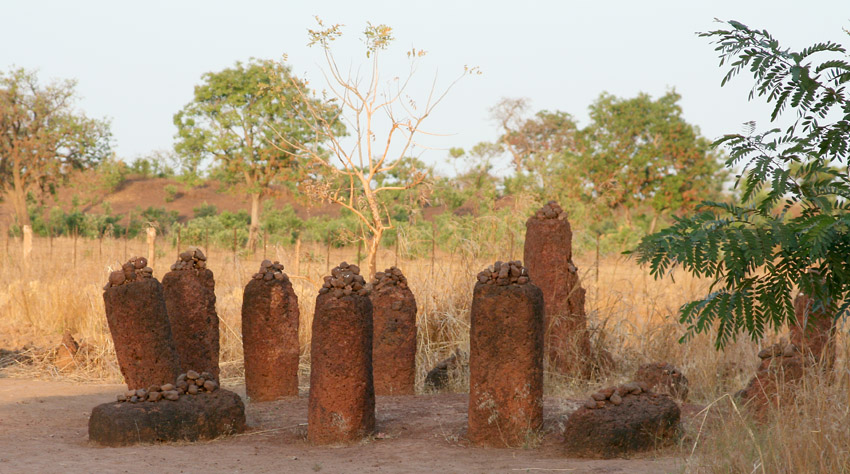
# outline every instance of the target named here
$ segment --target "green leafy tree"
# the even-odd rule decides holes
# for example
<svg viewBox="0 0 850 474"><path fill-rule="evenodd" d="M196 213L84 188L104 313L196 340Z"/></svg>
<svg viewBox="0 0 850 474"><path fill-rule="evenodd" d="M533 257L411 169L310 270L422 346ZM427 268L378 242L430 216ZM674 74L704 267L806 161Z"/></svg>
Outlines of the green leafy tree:
<svg viewBox="0 0 850 474"><path fill-rule="evenodd" d="M723 65L730 66L722 82L723 86L743 71L752 74L755 82L749 97L763 97L773 108L771 123L791 115L789 126L756 133L754 123L749 133L726 135L715 143L729 148L728 169L740 168L735 184L742 189L739 200L731 203L703 202L692 217L680 218L669 228L644 238L635 251L639 263L647 264L657 279L679 266L691 274L713 280L710 294L682 306L680 319L689 326L683 340L696 333L717 329L716 345L720 348L743 330L754 339L762 337L767 327L780 328L786 321L794 322L792 293L796 287L814 298L818 309L841 318L848 312L850 283L850 180L847 168L850 148L850 99L845 88L850 80L850 64L845 47L831 42L818 43L798 51L785 50L767 31L752 29L736 21L728 21L728 28L700 34L713 40Z"/></svg>
<svg viewBox="0 0 850 474"><path fill-rule="evenodd" d="M204 160L213 159L230 180L240 184L251 198L250 223L248 247L255 246L259 227L261 201L270 194L274 181L298 179L303 170L294 149L280 142L282 136L287 141L311 141L314 136L312 126L305 122L308 108L316 113L313 119L324 120L335 133L343 136L345 128L335 119L333 110L305 93L306 85L293 76L288 67L269 60L251 60L247 65L238 61L234 67L202 75L203 83L195 87L193 100L173 117L178 130L175 150L182 158L186 172L198 174ZM269 88L273 83L280 86L272 93Z"/></svg>
<svg viewBox="0 0 850 474"><path fill-rule="evenodd" d="M602 200L613 210L622 209L630 226L632 209L647 205L651 206L656 216L670 210L685 211L692 210L701 200L717 196L722 187L721 164L719 156L710 148L711 142L700 135L698 129L684 120L679 102L682 96L671 90L655 101L646 93L630 99L623 99L604 93L590 106L590 123L582 132L578 170L571 170L583 176L585 187L593 199Z"/></svg>
<svg viewBox="0 0 850 474"><path fill-rule="evenodd" d="M57 185L65 181L71 171L95 166L102 160L110 155L110 134L108 122L89 118L74 109L75 91L75 82L71 80L56 81L46 85L39 84L37 73L21 69L11 69L7 74L0 73L0 188L5 196L10 196L19 225L31 222L27 210L27 196L31 195L42 201L45 196L53 193Z"/></svg>

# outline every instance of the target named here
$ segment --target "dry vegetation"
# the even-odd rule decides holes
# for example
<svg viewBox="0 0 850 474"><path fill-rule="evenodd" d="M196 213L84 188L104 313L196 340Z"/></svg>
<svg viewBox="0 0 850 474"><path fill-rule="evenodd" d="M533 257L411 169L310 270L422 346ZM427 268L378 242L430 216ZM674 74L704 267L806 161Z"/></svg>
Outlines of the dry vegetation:
<svg viewBox="0 0 850 474"><path fill-rule="evenodd" d="M576 258L586 288L590 324L594 331L594 343L605 347L616 357L616 371L590 383L547 376L547 394L580 399L593 388L626 381L642 362L667 361L681 368L690 382L690 402L708 407L692 418L678 449L689 471L724 472L850 472L850 369L850 345L843 336L839 342L839 361L832 377L808 377L795 403L773 411L767 424L754 423L730 395L743 387L757 366L759 345L744 338L721 352L715 351L711 335L702 335L685 345L676 343L684 328L676 320L677 308L690 297L705 292L708 284L678 273L675 280L655 281L630 261L614 256L602 260L597 271L593 258ZM134 255L148 255L142 241L120 241L78 241L75 253L72 239L53 239L52 250L47 240L36 240L31 264L22 265L20 242L12 240L0 252L0 348L24 350L33 363L12 363L3 370L7 376L55 377L84 382L119 382L121 378L104 316L102 289L110 269ZM406 274L419 306L418 387L428 369L458 348L468 350L468 325L471 294L476 272L496 259L440 254L433 269L430 259L397 262ZM242 290L263 259L263 254L234 256L232 250L209 249L209 266L217 278L217 308L221 323L221 363L223 384L239 383L242 376L240 317ZM266 255L285 264L300 301L302 372L309 371L309 337L315 295L327 270L324 248L303 248L299 275L295 274L293 248L269 248ZM55 349L67 329L85 346L84 354L71 363L57 359ZM161 243L153 267L159 280L176 257L176 250ZM356 249L331 249L330 264L357 261ZM396 264L393 252L383 249L378 256L378 269ZM456 381L456 390L465 390L463 374ZM3 356L8 364L13 355Z"/></svg>

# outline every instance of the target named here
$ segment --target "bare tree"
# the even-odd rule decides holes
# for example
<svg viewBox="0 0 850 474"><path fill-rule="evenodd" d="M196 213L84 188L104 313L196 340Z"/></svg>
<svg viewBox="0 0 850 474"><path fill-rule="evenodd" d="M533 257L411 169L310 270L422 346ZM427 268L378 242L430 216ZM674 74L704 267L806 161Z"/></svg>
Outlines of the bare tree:
<svg viewBox="0 0 850 474"><path fill-rule="evenodd" d="M370 276L376 272L376 258L382 236L386 230L393 228L392 220L380 197L386 191L411 189L423 183L427 174L419 170L406 174L406 178L393 181L383 179L401 164L417 145L416 138L421 135L429 135L421 126L459 80L469 74L479 74L478 68L467 68L443 90L438 92L436 75L424 101L418 102L407 94L418 60L426 54L424 50L412 49L406 53L411 66L406 75L383 82L380 57L394 39L390 26L368 24L363 33L369 62L365 82L359 73L343 72L338 65L330 44L342 35L341 26L337 24L327 27L317 17L318 29L309 31L310 46L317 45L322 49L326 63L324 74L328 88L324 93L326 101L338 106L338 118L344 122L352 133L350 139L343 138L336 127L307 96L308 92L300 81L290 81L301 92L301 100L308 114L303 122L310 126L314 135L313 142L298 141L284 133L278 133L281 149L293 149L310 159L315 171L304 183L304 188L317 198L334 203L350 211L362 222L371 238L367 245ZM319 143L325 143L330 152L322 152Z"/></svg>

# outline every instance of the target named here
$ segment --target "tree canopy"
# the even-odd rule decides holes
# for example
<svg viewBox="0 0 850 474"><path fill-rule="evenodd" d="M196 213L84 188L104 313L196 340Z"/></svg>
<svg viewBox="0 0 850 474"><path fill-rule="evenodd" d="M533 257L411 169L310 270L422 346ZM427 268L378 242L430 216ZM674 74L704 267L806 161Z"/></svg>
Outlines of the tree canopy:
<svg viewBox="0 0 850 474"><path fill-rule="evenodd" d="M850 99L845 88L850 80L850 64L845 47L832 42L817 43L798 51L783 48L767 31L753 29L736 21L729 21L726 28L700 34L714 41L723 66L729 66L721 85L746 72L755 79L749 98L761 98L773 106L770 122L790 116L790 126L757 132L752 122L747 133L725 135L714 144L728 148L730 154L725 167L739 170L735 182L742 194L735 202L702 202L694 215L678 219L673 226L644 238L635 251L639 263L648 264L654 277L661 278L678 267L694 275L713 280L710 293L681 307L681 319L689 328L683 340L695 333L717 329L716 343L720 348L742 331L754 338L762 337L767 327L778 328L794 319L792 293L797 288L817 301L815 310L843 318L850 306L850 181L847 170L850 147Z"/></svg>
<svg viewBox="0 0 850 474"><path fill-rule="evenodd" d="M93 166L111 153L109 125L107 121L91 119L74 109L75 91L75 82L70 80L52 82L46 85L40 84L36 72L18 68L0 74L0 185L4 195L11 197L18 224L28 224L27 197L31 195L39 199L53 192L55 186L63 181L72 170Z"/></svg>
<svg viewBox="0 0 850 474"><path fill-rule="evenodd" d="M251 196L251 220L248 245L252 246L256 242L261 201L271 190L271 186L276 180L295 179L303 172L304 162L294 148L286 145L287 141L315 142L315 136L310 125L305 121L309 115L305 109L315 110L319 119L327 120L336 133L344 134L344 128L335 118L335 110L306 93L302 96L298 89L306 90L306 86L291 74L289 67L270 60L252 60L246 63L237 62L233 67L202 75L203 83L195 87L193 100L173 117L178 130L175 150L197 175L204 160L214 160L224 174L244 187L245 192Z"/></svg>

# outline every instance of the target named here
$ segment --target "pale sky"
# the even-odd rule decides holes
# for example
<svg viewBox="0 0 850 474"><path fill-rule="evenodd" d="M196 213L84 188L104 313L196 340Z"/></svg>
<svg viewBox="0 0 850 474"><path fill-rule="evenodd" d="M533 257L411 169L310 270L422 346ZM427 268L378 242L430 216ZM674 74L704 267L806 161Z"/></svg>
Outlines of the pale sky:
<svg viewBox="0 0 850 474"><path fill-rule="evenodd" d="M37 69L43 81L53 78L75 78L78 82L79 108L91 117L111 118L117 155L128 160L158 149L171 149L176 130L171 119L190 99L203 73L222 69L250 58L278 58L286 52L295 73L309 77L314 85L322 84L320 50L307 47L307 28L315 27L314 14L331 23L343 23L348 37L337 54L339 62L356 66L365 60L355 38L368 21L392 25L397 41L383 63L386 78L406 72L404 52L412 46L429 51L419 66L415 93L423 94L436 72L439 84L446 84L467 65L480 67L484 75L466 78L453 89L425 128L446 135L422 140L434 149L423 152L422 159L445 170L446 147L470 148L479 141L493 141L499 133L487 112L502 97L529 97L533 111L544 109L569 111L585 126L588 106L603 90L625 98L644 91L656 97L673 87L681 94L685 118L712 139L725 133L740 131L742 122L756 120L761 128L767 126L768 107L745 101L753 80L742 76L730 86L719 88L723 72L711 44L694 33L717 28L714 18L738 20L750 26L769 30L784 46L798 49L819 41L832 40L850 46L850 37L841 30L850 27L850 0L776 1L619 1L597 2L540 1L327 1L323 2L223 1L23 1L1 0L0 5L0 67L5 71L14 66Z"/></svg>

